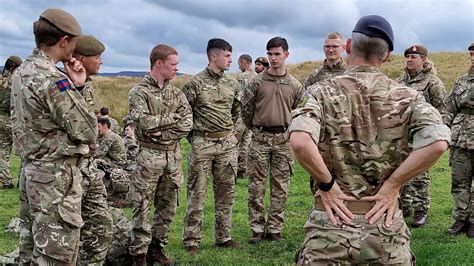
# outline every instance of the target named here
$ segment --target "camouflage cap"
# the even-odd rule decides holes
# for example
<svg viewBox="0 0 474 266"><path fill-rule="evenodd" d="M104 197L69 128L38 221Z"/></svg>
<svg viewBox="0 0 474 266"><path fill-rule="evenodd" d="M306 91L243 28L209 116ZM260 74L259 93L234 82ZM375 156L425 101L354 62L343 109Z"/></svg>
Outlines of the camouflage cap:
<svg viewBox="0 0 474 266"><path fill-rule="evenodd" d="M6 60L9 60L17 64L18 65L20 65L22 63L22 59L20 57L13 55L11 56Z"/></svg>
<svg viewBox="0 0 474 266"><path fill-rule="evenodd" d="M258 57L255 61L255 63L259 62L260 63L263 65L265 66L263 67L269 67L269 63L267 59L268 58L262 57Z"/></svg>
<svg viewBox="0 0 474 266"><path fill-rule="evenodd" d="M411 46L405 50L404 55L406 58L408 55L409 54L418 54L426 56L428 55L428 51L427 48L421 45L413 45Z"/></svg>
<svg viewBox="0 0 474 266"><path fill-rule="evenodd" d="M105 46L98 40L93 36L91 35L82 35L78 37L76 44L75 51L73 52L86 56L93 56L101 54L105 49Z"/></svg>
<svg viewBox="0 0 474 266"><path fill-rule="evenodd" d="M49 22L61 30L65 32L74 36L78 36L82 34L80 25L76 19L72 15L65 11L61 9L51 8L46 10L40 15L40 19L43 19Z"/></svg>
<svg viewBox="0 0 474 266"><path fill-rule="evenodd" d="M393 42L394 44L394 37L392 28L389 22L384 18L380 16L376 15L370 15L360 18L356 24L352 32L360 33L371 37L375 37L384 39L388 44L390 51L393 51L394 47Z"/></svg>
<svg viewBox="0 0 474 266"><path fill-rule="evenodd" d="M473 43L472 42L468 48L468 51L474 51L474 42Z"/></svg>

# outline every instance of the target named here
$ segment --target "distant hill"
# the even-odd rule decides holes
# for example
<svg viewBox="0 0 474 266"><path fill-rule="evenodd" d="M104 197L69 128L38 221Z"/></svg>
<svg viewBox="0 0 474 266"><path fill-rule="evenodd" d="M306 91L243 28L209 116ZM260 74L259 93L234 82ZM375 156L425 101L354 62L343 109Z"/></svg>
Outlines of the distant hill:
<svg viewBox="0 0 474 266"><path fill-rule="evenodd" d="M120 71L122 72L112 73L107 72L103 73L99 73L98 76L113 77L142 77L149 72L141 71ZM4 66L0 66L0 73L3 73ZM181 76L186 74L180 73L178 73L177 76Z"/></svg>

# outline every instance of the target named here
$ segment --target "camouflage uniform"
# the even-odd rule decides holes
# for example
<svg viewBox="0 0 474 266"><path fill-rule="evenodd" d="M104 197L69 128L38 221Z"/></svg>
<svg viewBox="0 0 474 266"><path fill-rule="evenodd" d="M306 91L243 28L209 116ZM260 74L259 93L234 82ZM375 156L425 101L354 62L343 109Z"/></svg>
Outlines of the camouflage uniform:
<svg viewBox="0 0 474 266"><path fill-rule="evenodd" d="M119 135L120 135L122 130L120 126L117 121L113 118L107 115L103 116L101 116L101 118L105 118L109 119L109 120L111 123L111 127L110 129L115 133Z"/></svg>
<svg viewBox="0 0 474 266"><path fill-rule="evenodd" d="M213 178L215 209L215 239L218 244L231 240L232 207L234 200L235 179L237 170L237 140L232 133L235 124L240 116L241 102L240 104L241 89L237 81L225 72L215 73L208 67L196 75L184 85L183 90L191 106L193 113L193 130L188 139L191 145L191 150L189 155L187 175L187 207L183 231L183 243L186 247L199 246L202 238L201 232L203 221L203 212L205 196L207 190L209 173Z"/></svg>
<svg viewBox="0 0 474 266"><path fill-rule="evenodd" d="M412 149L416 150L439 140L449 141L450 130L443 124L441 116L435 108L427 104L419 92L392 81L377 68L365 66L360 66L348 70L342 75L317 84L307 91L297 110L293 111L293 121L289 132L300 131L307 132L317 145L327 167L344 193L357 198L374 195L390 175L408 156ZM328 219L326 212L314 207L305 226L305 240L297 255L297 264L305 264L398 264L411 265L412 259L410 248L410 234L400 210L396 210L392 226L387 227L383 224L384 216L373 224L369 224L362 214L356 214L351 225L341 221L341 225L333 225Z"/></svg>
<svg viewBox="0 0 474 266"><path fill-rule="evenodd" d="M133 204L132 233L132 238L129 250L132 257L141 254L146 254L149 245L164 247L168 241L170 225L175 215L178 202L178 195L183 179L181 164L182 160L180 139L186 136L192 128L192 116L191 109L183 92L166 80L162 88L151 76L146 75L143 80L133 87L129 93L128 100L130 115L135 124L137 141L139 141L139 152L137 160L137 170L132 177L131 194ZM152 227L148 221L149 205L153 202L155 209ZM148 135L157 132L161 132L160 136L156 137Z"/></svg>
<svg viewBox="0 0 474 266"><path fill-rule="evenodd" d="M89 154L89 145L95 143L97 136L97 121L95 116L88 112L87 105L67 76L57 68L49 56L37 48L14 73L12 87L12 119L14 142L25 161L20 182L20 217L23 221L20 239L20 262L27 262L31 260L41 265L46 263L71 265L76 263L79 247L80 228L84 225L81 215L82 185L82 176L79 168L81 157ZM33 258L31 258L32 239L34 241Z"/></svg>
<svg viewBox="0 0 474 266"><path fill-rule="evenodd" d="M450 160L450 164L452 167L452 186L451 193L454 199L454 205L453 216L455 220L474 222L474 202L474 183L472 179L474 175L474 69L471 69L470 73L459 78L456 82L453 89L446 100L446 105L448 113L448 124L451 128L452 134L452 138Z"/></svg>
<svg viewBox="0 0 474 266"><path fill-rule="evenodd" d="M81 240L78 265L101 265L105 260L112 236L112 218L108 210L107 197L107 191L97 168L97 163L94 157L94 151L91 151L88 156L84 159L80 168L83 178L82 186L83 188L83 195L81 208L84 225L81 229ZM95 110L97 110L93 86L89 76L84 86L80 92L87 104L90 114L95 114Z"/></svg>
<svg viewBox="0 0 474 266"><path fill-rule="evenodd" d="M0 181L2 185L7 186L12 184L12 177L10 173L10 156L12 149L12 134L10 118L10 109L11 87L12 72L6 72L2 77L0 86Z"/></svg>
<svg viewBox="0 0 474 266"><path fill-rule="evenodd" d="M441 114L444 121L446 116L446 107L444 103L446 91L442 82L435 74L433 64L427 60L422 71L413 76L409 73L408 69L405 69L405 73L396 81L416 90L422 93L426 101L436 108ZM430 181L428 172L427 172L415 177L408 183L404 185L401 195L401 201L403 208L412 207L416 213L417 212L427 213L429 209L430 205L429 187Z"/></svg>
<svg viewBox="0 0 474 266"><path fill-rule="evenodd" d="M300 82L289 73L282 76L272 76L265 70L252 80L243 97L242 114L243 120L247 127L253 131L250 153L248 198L250 227L254 233L269 233L276 234L281 233L284 221L284 211L289 189L290 181L293 171L294 158L289 143L287 129L291 120L291 110L295 109L303 94L303 88ZM267 221L265 223L265 211L264 202L267 172L270 172L270 208ZM265 129L279 127L283 131L277 132ZM275 107L270 103L277 97Z"/></svg>
<svg viewBox="0 0 474 266"><path fill-rule="evenodd" d="M341 59L339 62L332 66L328 65L326 58L322 65L310 73L303 83L304 90L310 89L308 88L318 82L343 74L346 69L347 69L347 65L344 60ZM310 188L313 194L315 193L316 189L316 183L310 175Z"/></svg>
<svg viewBox="0 0 474 266"><path fill-rule="evenodd" d="M129 173L136 171L137 167L137 157L139 149L138 143L136 139L125 136L123 139L124 144L126 149L126 158L127 162L126 163L125 170Z"/></svg>
<svg viewBox="0 0 474 266"><path fill-rule="evenodd" d="M337 63L335 65L331 66L327 64L327 60L325 59L322 65L310 73L308 77L304 80L303 85L304 89L306 89L312 85L318 82L337 76L342 74L347 68L347 64L342 59Z"/></svg>
<svg viewBox="0 0 474 266"><path fill-rule="evenodd" d="M245 177L247 174L247 169L249 150L250 145L251 141L252 132L245 125L241 119L239 119L236 125L235 133L236 137L239 142L238 147L238 168L237 177ZM241 86L242 92L243 93L249 85L251 79L257 75L253 70L247 70L237 76L237 80Z"/></svg>

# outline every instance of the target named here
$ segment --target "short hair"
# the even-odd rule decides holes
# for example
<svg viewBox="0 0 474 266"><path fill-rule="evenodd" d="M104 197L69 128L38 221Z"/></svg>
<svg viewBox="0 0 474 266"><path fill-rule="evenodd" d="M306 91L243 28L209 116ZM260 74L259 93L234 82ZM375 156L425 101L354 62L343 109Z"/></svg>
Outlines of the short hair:
<svg viewBox="0 0 474 266"><path fill-rule="evenodd" d="M104 116L109 114L109 108L107 107L104 107L100 108L100 113L103 117Z"/></svg>
<svg viewBox="0 0 474 266"><path fill-rule="evenodd" d="M286 39L282 37L278 36L273 38L268 41L266 47L267 51L271 49L271 48L275 48L282 47L282 48L284 51L288 51L289 47Z"/></svg>
<svg viewBox="0 0 474 266"><path fill-rule="evenodd" d="M384 39L375 37L371 37L357 32L353 32L352 34L351 49L351 53L357 56L366 60L372 60L376 59L379 60L383 60L387 55L389 51L389 47L388 43Z"/></svg>
<svg viewBox="0 0 474 266"><path fill-rule="evenodd" d="M135 128L134 124L132 123L134 122L127 122L125 125L124 130L129 127L134 130Z"/></svg>
<svg viewBox="0 0 474 266"><path fill-rule="evenodd" d="M151 50L150 57L150 70L157 60L160 60L165 61L169 55L178 55L178 54L177 50L173 47L169 46L165 44L158 44Z"/></svg>
<svg viewBox="0 0 474 266"><path fill-rule="evenodd" d="M241 56L240 54L239 60L241 60L246 61L246 62L251 64L252 62L252 57L250 55L246 54L242 54Z"/></svg>
<svg viewBox="0 0 474 266"><path fill-rule="evenodd" d="M37 47L46 46L52 46L56 44L62 37L67 36L71 38L74 36L63 31L45 19L41 18L33 23L33 31L35 38L35 42Z"/></svg>
<svg viewBox="0 0 474 266"><path fill-rule="evenodd" d="M227 51L232 52L232 46L226 41L222 39L218 38L213 38L208 41L208 42L206 50L207 51L207 55L209 56L211 51L217 49L224 51Z"/></svg>
<svg viewBox="0 0 474 266"><path fill-rule="evenodd" d="M98 121L98 123L102 125L106 125L108 129L109 128L110 130L111 126L111 123L109 119L107 118L99 118Z"/></svg>
<svg viewBox="0 0 474 266"><path fill-rule="evenodd" d="M328 34L327 34L325 39L339 39L343 40L343 38L342 34L341 34L338 32L332 32Z"/></svg>

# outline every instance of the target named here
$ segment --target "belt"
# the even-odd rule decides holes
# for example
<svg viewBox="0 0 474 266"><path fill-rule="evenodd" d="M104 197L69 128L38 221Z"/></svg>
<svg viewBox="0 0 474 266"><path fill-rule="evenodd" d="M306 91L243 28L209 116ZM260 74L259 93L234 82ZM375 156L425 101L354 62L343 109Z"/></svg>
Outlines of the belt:
<svg viewBox="0 0 474 266"><path fill-rule="evenodd" d="M273 133L284 133L289 128L286 126L272 126L268 127L260 126L255 126L256 128L266 132Z"/></svg>
<svg viewBox="0 0 474 266"><path fill-rule="evenodd" d="M139 141L139 146L142 147L146 148L159 150L166 151L172 151L176 149L177 145L177 143L172 144L170 145L166 145L155 143Z"/></svg>
<svg viewBox="0 0 474 266"><path fill-rule="evenodd" d="M469 115L474 115L474 108L462 108L458 111L461 113Z"/></svg>
<svg viewBox="0 0 474 266"><path fill-rule="evenodd" d="M349 210L350 211L354 214L363 215L361 214L366 214L375 204L375 202L371 201L347 201L344 203ZM323 204L320 196L316 196L318 197L315 197L315 209L318 210L322 211L326 211Z"/></svg>
<svg viewBox="0 0 474 266"><path fill-rule="evenodd" d="M194 135L202 137L215 138L220 138L228 136L231 132L231 130L222 131L216 132L207 132L194 130Z"/></svg>

